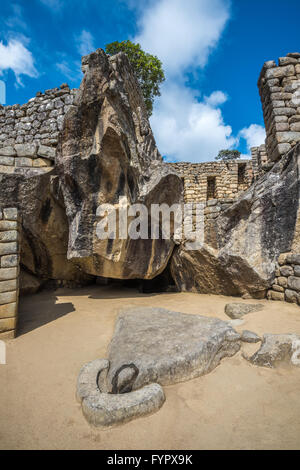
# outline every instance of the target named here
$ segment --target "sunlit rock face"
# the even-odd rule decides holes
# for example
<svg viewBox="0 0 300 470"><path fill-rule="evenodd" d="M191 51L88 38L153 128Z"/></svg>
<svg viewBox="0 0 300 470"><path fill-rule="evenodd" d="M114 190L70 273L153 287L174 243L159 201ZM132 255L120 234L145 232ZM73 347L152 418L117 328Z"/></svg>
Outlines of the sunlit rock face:
<svg viewBox="0 0 300 470"><path fill-rule="evenodd" d="M21 167L10 174L0 174L0 207L15 207L19 209L20 217L20 231L21 265L27 272L36 276L42 281L53 280L73 281L84 282L89 279L73 260L67 260L68 237L68 222L66 216L58 177L52 167L45 172Z"/></svg>
<svg viewBox="0 0 300 470"><path fill-rule="evenodd" d="M183 194L181 179L164 164L156 146L139 86L126 55L121 53L112 57L108 56L101 49L83 58L83 70L85 74L73 106L66 115L57 151L56 165L60 177L69 226L68 259L76 259L87 273L100 276L123 279L138 278L151 279L162 271L166 266L174 248L172 240L131 239L99 239L97 232L98 217L97 210L101 204L113 204L118 210L120 198L126 197L129 204L141 203L150 209L150 205L165 203L169 205L180 202Z"/></svg>

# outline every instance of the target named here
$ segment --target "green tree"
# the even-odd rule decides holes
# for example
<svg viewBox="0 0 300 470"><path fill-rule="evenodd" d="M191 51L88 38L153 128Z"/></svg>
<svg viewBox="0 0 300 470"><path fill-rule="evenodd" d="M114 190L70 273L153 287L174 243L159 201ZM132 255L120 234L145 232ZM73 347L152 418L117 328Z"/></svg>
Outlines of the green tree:
<svg viewBox="0 0 300 470"><path fill-rule="evenodd" d="M117 42L117 41L106 45L106 54L114 55L120 52L126 53L134 69L137 78L141 87L149 117L152 114L154 98L160 95L160 85L165 79L165 77L161 62L157 57L143 51L141 48L140 44L135 44L128 40L127 41Z"/></svg>
<svg viewBox="0 0 300 470"><path fill-rule="evenodd" d="M240 152L237 150L221 150L218 155L219 156L215 157L215 160L219 160L226 161L231 160L240 159L241 152Z"/></svg>

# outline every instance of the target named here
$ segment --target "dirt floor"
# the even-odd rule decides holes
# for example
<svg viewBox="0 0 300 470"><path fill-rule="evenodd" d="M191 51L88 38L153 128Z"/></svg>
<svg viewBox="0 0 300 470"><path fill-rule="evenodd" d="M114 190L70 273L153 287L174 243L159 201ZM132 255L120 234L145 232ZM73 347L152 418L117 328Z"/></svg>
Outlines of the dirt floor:
<svg viewBox="0 0 300 470"><path fill-rule="evenodd" d="M272 370L252 366L239 353L232 358L227 358L209 375L181 384L165 387L166 401L159 412L148 417L138 419L122 426L103 431L89 426L82 415L81 408L75 398L76 379L81 366L85 363L96 358L106 357L106 350L112 335L116 318L121 308L135 306L157 306L192 314L200 314L228 320L223 310L226 303L240 300L226 297L183 293L139 295L134 289L94 286L78 290L61 289L55 292L44 292L22 299L20 309L20 328L18 338L7 343L7 365L0 365L0 449L224 449L300 449L300 368L283 368ZM268 333L300 333L300 307L279 302L258 301L265 305L264 310L245 316L245 323L236 330L249 329L259 334ZM257 350L260 345L244 345L242 349L248 352Z"/></svg>

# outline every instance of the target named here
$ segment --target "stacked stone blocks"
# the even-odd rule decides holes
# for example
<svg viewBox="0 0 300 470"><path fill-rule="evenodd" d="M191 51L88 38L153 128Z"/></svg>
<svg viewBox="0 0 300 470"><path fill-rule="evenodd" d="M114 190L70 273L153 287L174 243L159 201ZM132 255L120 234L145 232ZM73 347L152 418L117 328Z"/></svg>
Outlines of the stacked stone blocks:
<svg viewBox="0 0 300 470"><path fill-rule="evenodd" d="M268 158L267 154L266 147L263 143L261 146L257 147L252 147L251 150L252 159L253 175L255 179L259 178L261 176L267 171L271 168L269 168Z"/></svg>
<svg viewBox="0 0 300 470"><path fill-rule="evenodd" d="M276 270L276 276L271 289L268 293L268 298L272 300L276 300L285 301L292 303L296 303L300 306L300 254L288 253L279 255L278 266Z"/></svg>
<svg viewBox="0 0 300 470"><path fill-rule="evenodd" d="M268 159L273 162L277 161L300 141L300 53L290 53L285 57L280 57L278 67L275 61L266 62L263 67L258 83L263 109L264 118L267 136L266 140L266 144Z"/></svg>
<svg viewBox="0 0 300 470"><path fill-rule="evenodd" d="M226 210L235 202L236 202L236 199L226 198L228 199L213 199L206 202L204 212L205 220L214 219L216 219L220 214Z"/></svg>
<svg viewBox="0 0 300 470"><path fill-rule="evenodd" d="M15 337L18 306L18 289L19 267L19 237L18 210L15 208L5 208L0 210L0 339L7 339Z"/></svg>
<svg viewBox="0 0 300 470"><path fill-rule="evenodd" d="M215 178L215 197L211 199L223 200L234 199L243 191L247 190L251 184L253 175L251 160L233 160L226 162L216 162L198 163L194 164L186 162L172 163L167 163L184 179L184 199L185 203L200 202L206 202L208 198L207 193L208 178ZM245 166L245 179L243 183L239 182L239 165Z"/></svg>
<svg viewBox="0 0 300 470"><path fill-rule="evenodd" d="M73 105L76 89L71 90L65 83L59 88L46 90L44 94L38 92L35 98L30 99L28 103L21 105L17 104L12 106L0 106L0 172L5 173L13 173L15 167L40 168L53 165L59 133L62 128L65 115Z"/></svg>
<svg viewBox="0 0 300 470"><path fill-rule="evenodd" d="M49 147L41 144L37 146L37 143L27 143L25 144L16 144L13 146L9 146L0 148L0 173L13 173L16 168L46 168L54 166L55 152L56 152L55 148Z"/></svg>

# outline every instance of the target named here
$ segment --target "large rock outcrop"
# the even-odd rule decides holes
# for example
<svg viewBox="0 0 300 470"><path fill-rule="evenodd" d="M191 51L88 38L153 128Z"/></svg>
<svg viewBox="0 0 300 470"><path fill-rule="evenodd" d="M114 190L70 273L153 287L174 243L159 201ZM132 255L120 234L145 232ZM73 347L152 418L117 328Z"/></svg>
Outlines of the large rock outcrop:
<svg viewBox="0 0 300 470"><path fill-rule="evenodd" d="M229 201L206 208L204 244L198 249L188 250L186 242L175 247L171 231L171 237L152 240L148 221L148 239L119 236L118 220L124 212L125 202L129 207L141 203L149 210L152 204L166 204L170 206L182 202L184 192L181 179L170 166L164 164L155 144L140 88L126 55L120 54L110 57L100 49L82 59L84 76L79 90L69 90L65 85L36 96L25 105L0 108L1 125L0 154L0 208L17 208L21 218L21 266L25 272L35 276L40 280L89 281L96 276L121 279L142 279L149 283L159 283L171 273L178 290L231 295L242 295L260 298L265 296L275 277L276 265L279 255L283 253L300 254L299 183L299 162L300 144L293 141L293 148L232 205L227 209ZM116 209L117 237L99 238L97 228L102 216L98 210L103 203ZM288 274L289 280L272 293L271 298L298 301L298 281ZM202 183L196 180L204 197ZM272 64L270 74L278 69ZM292 62L297 59L291 56L287 59ZM195 198L192 189L189 197Z"/></svg>
<svg viewBox="0 0 300 470"><path fill-rule="evenodd" d="M60 189L60 183L53 167L46 169L15 168L11 174L0 173L0 207L18 207L21 218L21 266L25 268L27 272L33 274L42 280L86 281L90 277L85 275L75 263L67 260L68 234L68 225L62 195Z"/></svg>
<svg viewBox="0 0 300 470"><path fill-rule="evenodd" d="M171 264L171 272L179 290L230 295L247 295L258 298L264 297L275 276L276 263L280 254L294 250L299 250L300 239L298 210L299 206L299 182L300 144L279 161L266 175L261 178L242 195L239 200L224 212L216 219L206 224L205 242L199 250L188 251L183 243L175 252Z"/></svg>
<svg viewBox="0 0 300 470"><path fill-rule="evenodd" d="M152 134L140 89L126 55L122 54L109 58L101 49L83 59L83 70L85 74L74 104L65 88L46 91L45 96L39 94L28 103L28 111L20 125L18 116L24 116L23 107L6 111L16 115L14 134L18 136L24 121L30 132L26 137L26 143L9 145L0 149L0 186L0 207L17 207L21 218L21 265L25 271L43 281L56 280L85 283L93 279L93 275L118 278L151 278L162 272L168 262L174 247L173 240L98 240L95 230L99 219L96 214L99 204L113 204L118 207L119 197L127 197L129 204L142 203L149 207L153 203L166 203L170 205L181 200L182 186L180 178L163 163ZM42 146L30 141L40 132L33 125L50 117L49 112L59 121L60 135L58 149Z"/></svg>
<svg viewBox="0 0 300 470"><path fill-rule="evenodd" d="M166 203L171 205L182 200L182 184L180 178L161 161L149 123L141 91L126 55L121 53L110 58L100 49L83 58L83 68L85 75L72 108L66 115L57 153L57 166L60 176L69 225L68 259L76 260L86 273L113 278L139 278L151 279L162 271L166 266L174 247L173 240L98 239L96 231L97 223L97 209L100 204L109 203L119 209L119 197L126 197L129 204L142 203L149 208L152 203Z"/></svg>

